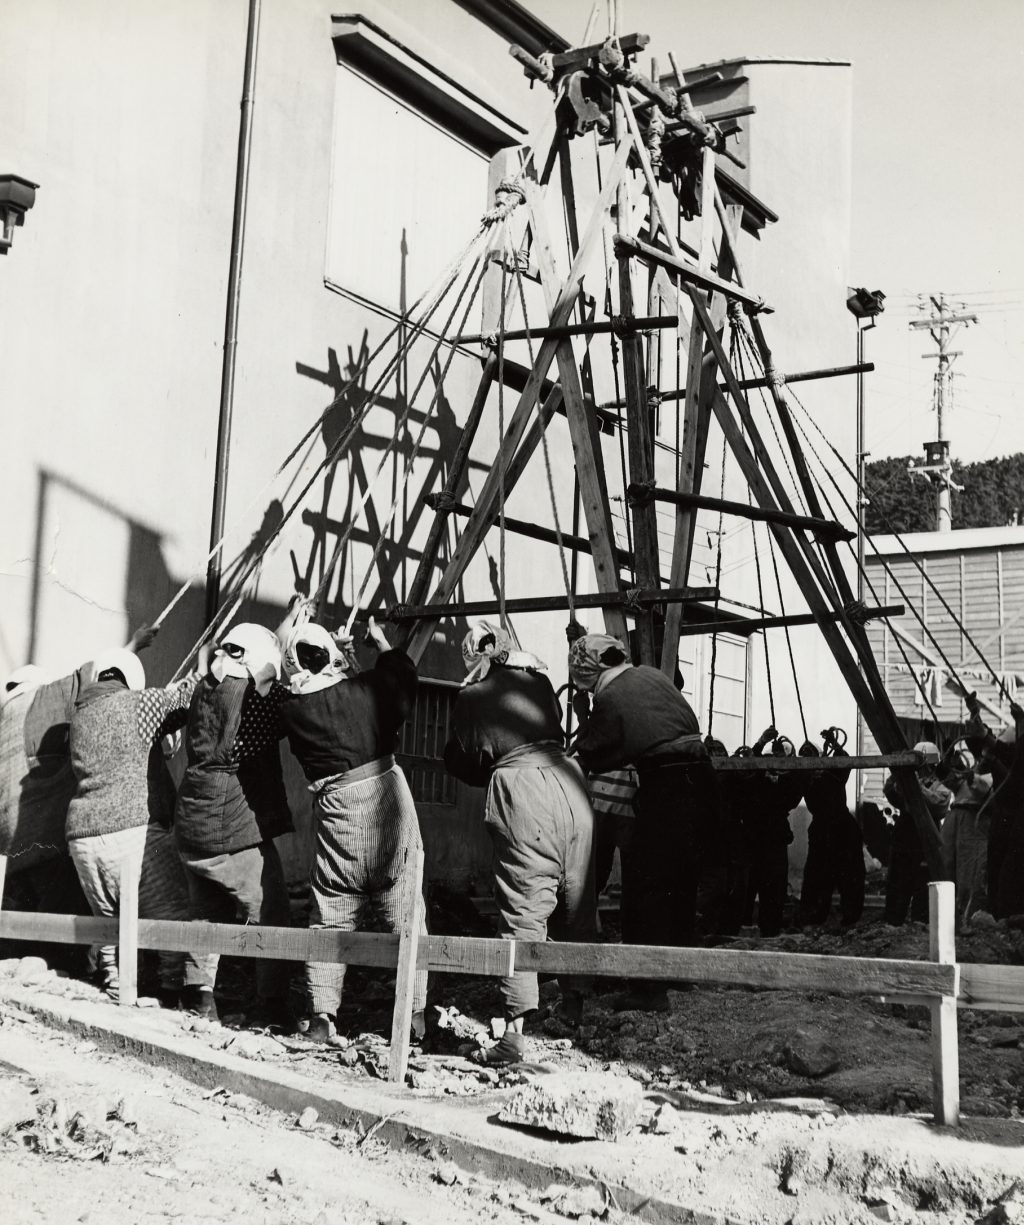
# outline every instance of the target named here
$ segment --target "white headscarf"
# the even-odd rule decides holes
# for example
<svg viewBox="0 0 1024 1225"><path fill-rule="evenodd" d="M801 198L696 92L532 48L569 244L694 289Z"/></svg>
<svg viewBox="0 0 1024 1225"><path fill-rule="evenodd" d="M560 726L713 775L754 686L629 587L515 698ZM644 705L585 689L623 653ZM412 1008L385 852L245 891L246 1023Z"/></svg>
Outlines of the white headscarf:
<svg viewBox="0 0 1024 1225"><path fill-rule="evenodd" d="M547 664L531 653L514 648L513 640L507 631L486 621L480 621L473 625L463 640L462 651L464 661L468 674L462 685L465 686L486 677L492 665L496 663L509 667L535 671L546 670Z"/></svg>
<svg viewBox="0 0 1024 1225"><path fill-rule="evenodd" d="M35 664L26 664L14 670L7 679L3 690L0 694L0 707L15 698L51 682L57 678L49 669Z"/></svg>
<svg viewBox="0 0 1024 1225"><path fill-rule="evenodd" d="M328 688L346 679L349 672L356 669L351 638L342 638L339 642L324 626L308 622L291 630L284 644L283 667L293 693L304 694ZM320 672L313 672L302 667L297 657L297 648L301 643L327 650L328 662Z"/></svg>
<svg viewBox="0 0 1024 1225"><path fill-rule="evenodd" d="M145 688L146 682L145 671L143 665L135 653L123 647L105 649L91 661L90 670L95 677L110 669L115 669L120 672L130 690L139 691Z"/></svg>
<svg viewBox="0 0 1024 1225"><path fill-rule="evenodd" d="M281 678L281 647L276 635L265 627L250 623L242 623L232 628L221 638L219 646L231 645L241 649L242 653L237 659L221 650L216 650L209 670L218 682L228 677L243 679L252 679L260 696L266 696L274 682Z"/></svg>

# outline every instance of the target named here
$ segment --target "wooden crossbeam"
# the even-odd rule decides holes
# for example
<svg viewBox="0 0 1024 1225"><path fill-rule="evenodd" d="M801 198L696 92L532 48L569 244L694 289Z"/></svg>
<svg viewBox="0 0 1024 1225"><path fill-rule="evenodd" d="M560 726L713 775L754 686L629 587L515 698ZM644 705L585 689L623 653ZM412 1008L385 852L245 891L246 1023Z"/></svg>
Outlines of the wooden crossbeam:
<svg viewBox="0 0 1024 1225"><path fill-rule="evenodd" d="M924 763L924 756L911 749L888 754L826 757L776 756L765 755L761 756L737 757L712 756L710 760L714 770L724 772L810 772L826 770L897 768L901 767L916 768Z"/></svg>
<svg viewBox="0 0 1024 1225"><path fill-rule="evenodd" d="M852 540L856 538L856 533L831 520L765 509L747 504L700 494L631 484L626 491L630 500L640 502L651 500L677 505L716 510L731 515L749 519L774 523L798 529L810 531L816 535L843 540Z"/></svg>
<svg viewBox="0 0 1024 1225"><path fill-rule="evenodd" d="M756 618L728 617L716 621L686 622L680 627L680 635L687 636L714 633L731 633L741 635L769 629L817 625L821 617L812 613ZM876 607L866 607L858 614L866 620L904 616L905 608L902 604ZM831 613L830 618L835 621L840 619L842 613Z"/></svg>
<svg viewBox="0 0 1024 1225"><path fill-rule="evenodd" d="M728 298L742 303L751 310L761 310L766 309L763 299L745 290L733 281L727 281L680 258L674 256L668 251L623 234L616 234L614 238L614 248L617 256L626 255L643 259L647 263L663 267L672 275L684 282L702 289L723 294Z"/></svg>
<svg viewBox="0 0 1024 1225"><path fill-rule="evenodd" d="M781 376L787 384L821 380L873 372L875 368L874 362L863 362L849 365L817 369L799 372L787 373ZM686 386L659 391L661 401L685 400L687 393ZM740 380L737 385L744 390L768 387L770 380L765 377ZM597 406L599 410L612 410L624 406L625 400L621 398L607 401ZM720 390L724 391L728 388L724 383L719 385Z"/></svg>
<svg viewBox="0 0 1024 1225"><path fill-rule="evenodd" d="M625 592L621 590L576 595L571 602L577 608L614 609L626 614L660 605L714 600L718 595L715 587L687 588L648 589ZM437 605L433 604L414 606L398 605L384 612L360 609L356 620L368 620L371 615L394 623L436 621L441 619L493 615L500 611L503 605L494 599ZM568 610L570 604L568 595L563 593L549 596L508 598L503 602L507 613L529 613Z"/></svg>
<svg viewBox="0 0 1024 1225"><path fill-rule="evenodd" d="M617 318L567 325L560 327L540 327L536 329L521 329L506 331L502 339L507 342L530 339L561 338L589 335L643 331L664 328L675 328L677 324L677 315L657 315L627 319ZM490 342L496 338L494 333L461 335L454 338L451 343L462 344Z"/></svg>
<svg viewBox="0 0 1024 1225"><path fill-rule="evenodd" d="M505 531L555 545L559 544L559 536L554 530L506 516L504 520ZM562 532L561 537L562 546L577 552L592 553L592 546L589 539ZM472 514L472 507L461 503L444 504L439 513L467 517ZM630 568L633 563L633 555L629 550L616 546L615 552L619 565ZM422 496L424 503L432 506L435 500L430 494Z"/></svg>
<svg viewBox="0 0 1024 1225"><path fill-rule="evenodd" d="M447 603L481 545L496 511L506 472L522 440L549 370L562 346L567 346L571 365L571 341L549 338L541 343L523 391L506 427L495 462L477 498L474 510L431 597L431 603L442 605ZM603 218L626 166L629 149L623 149L616 155L570 269L549 312L549 325L558 327L567 324L577 302L579 283L601 233ZM433 633L429 622L425 621L416 628L405 647L415 662L419 662ZM569 407L570 424L582 414L592 423L592 414L585 412L582 405ZM600 570L602 560L618 582L611 555L600 560L595 552L595 569ZM561 394L566 397L564 358L559 355ZM552 281L542 266L541 273L547 293ZM612 539L609 516L608 549ZM577 452L577 468L582 459ZM534 216L534 234L538 233ZM607 514L607 497L603 505ZM586 499L588 510L592 500Z"/></svg>

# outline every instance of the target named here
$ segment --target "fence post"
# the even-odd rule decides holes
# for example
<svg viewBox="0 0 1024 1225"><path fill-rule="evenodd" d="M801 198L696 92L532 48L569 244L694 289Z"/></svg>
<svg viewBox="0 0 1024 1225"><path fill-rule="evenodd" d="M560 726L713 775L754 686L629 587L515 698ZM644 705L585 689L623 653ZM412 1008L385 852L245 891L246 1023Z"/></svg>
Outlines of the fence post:
<svg viewBox="0 0 1024 1225"><path fill-rule="evenodd" d="M7 855L0 855L0 909L2 909L7 865Z"/></svg>
<svg viewBox="0 0 1024 1225"><path fill-rule="evenodd" d="M936 1123L952 1127L959 1125L959 1070L957 1016L957 994L935 997L930 1001L933 1090L933 1110ZM955 885L950 880L929 883L929 913L930 959L941 964L956 964L955 939ZM959 992L959 974L957 970L955 992Z"/></svg>
<svg viewBox="0 0 1024 1225"><path fill-rule="evenodd" d="M404 873L402 921L399 936L399 947L388 1078L392 1082L404 1084L409 1055L414 986L417 969L419 939L425 918L423 892L424 854L421 846L417 845L408 849Z"/></svg>
<svg viewBox="0 0 1024 1225"><path fill-rule="evenodd" d="M119 1005L134 1006L137 1002L138 942L139 934L138 918L140 873L138 861L133 862L128 856L121 863L119 891L119 936L118 956L119 978Z"/></svg>

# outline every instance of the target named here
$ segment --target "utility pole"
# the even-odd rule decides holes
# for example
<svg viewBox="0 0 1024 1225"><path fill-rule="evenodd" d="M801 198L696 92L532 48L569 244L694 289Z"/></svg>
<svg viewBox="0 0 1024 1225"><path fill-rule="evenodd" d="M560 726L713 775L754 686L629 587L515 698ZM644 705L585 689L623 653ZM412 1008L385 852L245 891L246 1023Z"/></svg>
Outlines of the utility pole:
<svg viewBox="0 0 1024 1225"><path fill-rule="evenodd" d="M929 317L911 321L909 325L911 329L927 329L938 347L938 367L935 375L933 400L937 422L937 441L925 444L926 463L910 464L910 473L926 476L936 489L936 508L935 531L951 531L951 488L959 488L951 479L952 468L949 443L946 437L946 412L952 405L952 365L961 352L951 350L948 346L963 326L979 322L976 315L958 311L947 302L945 294L928 298L933 312ZM925 360L931 360L933 354L924 354Z"/></svg>

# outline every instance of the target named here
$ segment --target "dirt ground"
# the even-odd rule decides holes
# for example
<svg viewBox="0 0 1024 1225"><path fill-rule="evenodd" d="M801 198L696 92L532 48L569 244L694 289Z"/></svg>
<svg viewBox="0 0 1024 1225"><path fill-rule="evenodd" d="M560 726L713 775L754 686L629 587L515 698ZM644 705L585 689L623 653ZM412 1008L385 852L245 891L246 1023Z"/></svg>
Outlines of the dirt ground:
<svg viewBox="0 0 1024 1225"><path fill-rule="evenodd" d="M556 1016L557 984L542 983L542 1007L527 1025L530 1065L501 1071L477 1068L464 1057L470 1043L493 1032L491 1020L500 1010L494 981L446 975L435 984L444 1026L432 1051L413 1049L409 1078L414 1098L471 1104L539 1076L576 1071L628 1076L644 1087L646 1110L635 1133L615 1147L654 1196L660 1194L736 1221L774 1225L883 1220L987 1223L1024 1219L1014 1188L1024 1180L1024 1019L1013 1013L959 1012L963 1128L955 1136L930 1127L931 1075L926 1009L823 994L708 987L671 990L669 1013L615 1012L612 1005L621 983L598 982L576 1034ZM479 1180L443 1186L434 1163L387 1154L356 1134L297 1135L294 1124L250 1103L211 1099L160 1079L146 1103L164 1113L153 1119L144 1154L128 1151L118 1174L114 1223L185 1216L218 1220L248 1212L254 1221L318 1221L319 1198L341 1205L331 1221L432 1221L436 1202L449 1221L559 1219L551 1204ZM299 1073L313 1085L371 1084L386 1074L392 989L386 972L350 970L336 1046L312 1049L297 1040L250 1029L244 1013L252 966L238 962L224 964L220 1026L172 1012L150 1014L178 1038ZM89 1214L107 1193L101 1166L10 1144L0 1154L18 1189L19 1221L67 1220L55 1205L86 1205L74 1219L97 1223ZM849 932L823 928L763 940L750 933L729 947L903 958L927 956L927 928L913 923L899 929L868 920ZM1024 963L1024 933L984 921L958 936L958 957L964 961ZM281 1130L291 1143L319 1144L346 1172L339 1192L311 1175L272 1171ZM79 1067L120 1094L133 1065L113 1067L106 1057L91 1054ZM97 990L72 976L49 977L38 990L69 999L101 1000ZM411 1201L380 1199L385 1187L410 1191ZM0 1029L0 1061L12 1024ZM607 1204L603 1214L578 1219L615 1219Z"/></svg>

